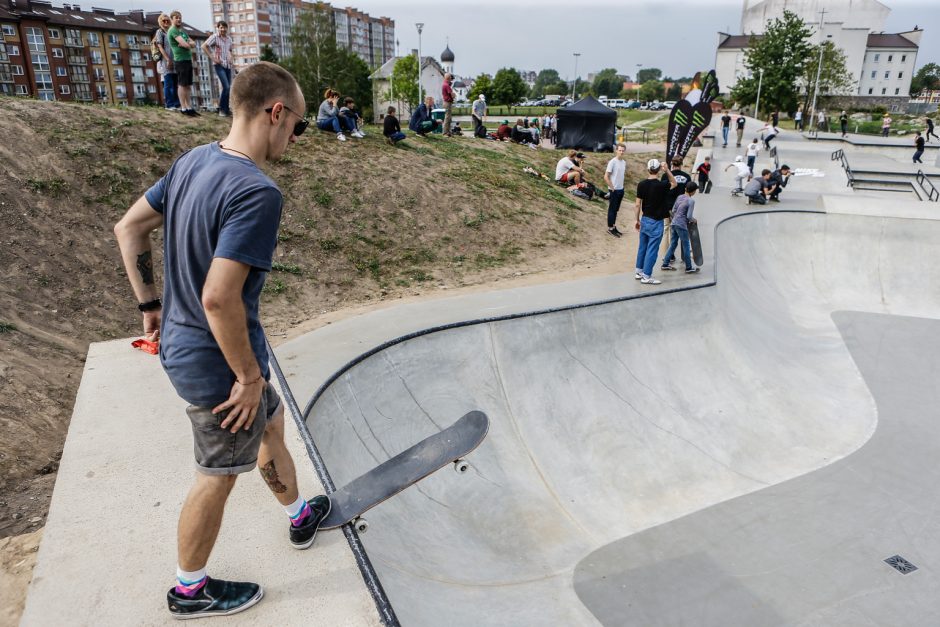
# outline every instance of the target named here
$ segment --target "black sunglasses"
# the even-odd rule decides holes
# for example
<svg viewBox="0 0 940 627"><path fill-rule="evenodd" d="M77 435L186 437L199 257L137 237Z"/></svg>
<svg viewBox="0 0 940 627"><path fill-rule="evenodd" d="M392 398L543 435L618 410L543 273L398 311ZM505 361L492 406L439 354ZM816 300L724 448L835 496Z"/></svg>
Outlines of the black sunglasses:
<svg viewBox="0 0 940 627"><path fill-rule="evenodd" d="M297 137L303 134L310 123L308 119L297 113L282 103L282 107L300 118L300 121L295 124L293 131L293 135ZM264 110L265 112L270 113L273 111L273 107L269 107Z"/></svg>

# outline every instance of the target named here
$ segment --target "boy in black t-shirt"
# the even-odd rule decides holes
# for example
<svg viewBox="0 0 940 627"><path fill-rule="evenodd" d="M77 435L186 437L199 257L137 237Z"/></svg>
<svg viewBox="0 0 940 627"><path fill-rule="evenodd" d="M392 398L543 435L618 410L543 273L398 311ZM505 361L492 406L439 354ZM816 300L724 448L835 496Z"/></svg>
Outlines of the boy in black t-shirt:
<svg viewBox="0 0 940 627"><path fill-rule="evenodd" d="M395 115L396 110L394 106L389 106L383 122L383 134L389 144L395 144L407 137L401 130L399 121Z"/></svg>
<svg viewBox="0 0 940 627"><path fill-rule="evenodd" d="M746 119L743 114L739 114L736 120L736 133L737 139L736 146L740 148L743 137L745 127L746 123Z"/></svg>
<svg viewBox="0 0 940 627"><path fill-rule="evenodd" d="M659 246L663 236L663 221L669 214L670 207L666 205L668 193L678 185L671 171L666 169L667 182L659 180L662 164L656 159L652 159L647 162L648 177L637 185L635 209L635 228L640 234L635 270L635 278L644 284L657 285L662 282L653 278L652 273L658 254Z"/></svg>
<svg viewBox="0 0 940 627"><path fill-rule="evenodd" d="M924 137L922 137L920 132L915 132L915 152L913 156L913 163L923 163L921 157L924 151L925 147L925 141Z"/></svg>
<svg viewBox="0 0 940 627"><path fill-rule="evenodd" d="M723 147L727 147L728 138L730 130L730 125L732 119L727 110L725 110L721 119L721 129L723 140Z"/></svg>

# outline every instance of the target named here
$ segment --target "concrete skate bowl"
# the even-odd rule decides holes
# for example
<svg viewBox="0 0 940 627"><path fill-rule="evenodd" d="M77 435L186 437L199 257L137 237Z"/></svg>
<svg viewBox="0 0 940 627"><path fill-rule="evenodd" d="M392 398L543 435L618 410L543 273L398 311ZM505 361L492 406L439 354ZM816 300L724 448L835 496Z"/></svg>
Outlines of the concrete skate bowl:
<svg viewBox="0 0 940 627"><path fill-rule="evenodd" d="M879 420L875 403L833 319L833 312L852 311L940 318L940 281L929 260L937 258L940 222L797 212L770 212L739 215L717 226L717 283L690 289L501 320L459 325L396 341L347 367L318 392L307 409L306 423L337 486L342 485L476 408L487 413L492 424L485 442L468 457L472 470L460 476L447 467L366 514L371 527L361 540L403 625L571 625L632 624L625 603L622 623L589 607L584 581L575 586L575 571L587 557L618 541L709 508L817 471L855 452L872 436ZM925 260L918 272L911 271L911 259Z"/></svg>

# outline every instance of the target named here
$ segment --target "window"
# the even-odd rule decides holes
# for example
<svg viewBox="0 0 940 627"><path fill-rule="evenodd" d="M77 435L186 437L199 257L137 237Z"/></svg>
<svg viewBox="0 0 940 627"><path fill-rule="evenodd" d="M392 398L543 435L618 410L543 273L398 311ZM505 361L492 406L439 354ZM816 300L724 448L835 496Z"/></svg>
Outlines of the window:
<svg viewBox="0 0 940 627"><path fill-rule="evenodd" d="M83 46L82 41L81 34L80 30L76 29L66 29L66 46L76 46L78 47Z"/></svg>
<svg viewBox="0 0 940 627"><path fill-rule="evenodd" d="M51 39L60 39L61 35L59 29L53 28L49 28L48 31L50 40Z"/></svg>
<svg viewBox="0 0 940 627"><path fill-rule="evenodd" d="M17 95L28 95L29 93L28 89L26 85L16 85L16 91Z"/></svg>
<svg viewBox="0 0 940 627"><path fill-rule="evenodd" d="M126 38L128 46L136 46L137 44L137 37L133 35L127 35Z"/></svg>
<svg viewBox="0 0 940 627"><path fill-rule="evenodd" d="M149 78L153 78L155 75L153 69L148 68L148 69L145 70L145 75Z"/></svg>
<svg viewBox="0 0 940 627"><path fill-rule="evenodd" d="M900 88L896 88L894 93L896 94L894 95L899 95Z"/></svg>
<svg viewBox="0 0 940 627"><path fill-rule="evenodd" d="M98 33L88 33L88 42L89 46L96 47L100 45L100 41Z"/></svg>
<svg viewBox="0 0 940 627"><path fill-rule="evenodd" d="M873 93L873 88L869 88L868 91L868 95L872 95Z"/></svg>
<svg viewBox="0 0 940 627"><path fill-rule="evenodd" d="M24 75L24 67L21 65L12 65L12 74L16 76L20 76Z"/></svg>
<svg viewBox="0 0 940 627"><path fill-rule="evenodd" d="M876 77L876 71L872 71L871 74L871 79L875 79Z"/></svg>
<svg viewBox="0 0 940 627"><path fill-rule="evenodd" d="M109 34L108 37L108 45L111 47L119 47L119 40L117 35L115 34Z"/></svg>
<svg viewBox="0 0 940 627"><path fill-rule="evenodd" d="M874 62L878 62L880 58L880 54L876 53L875 55L874 53Z"/></svg>
<svg viewBox="0 0 940 627"><path fill-rule="evenodd" d="M67 71L65 67L57 67L56 70L56 75L62 77L68 76L67 75Z"/></svg>
<svg viewBox="0 0 940 627"><path fill-rule="evenodd" d="M884 95L886 94L886 88L882 88L881 94Z"/></svg>
<svg viewBox="0 0 940 627"><path fill-rule="evenodd" d="M898 79L902 79L903 77L903 72L899 72L898 75Z"/></svg>
<svg viewBox="0 0 940 627"><path fill-rule="evenodd" d="M906 62L906 55L902 55L901 60L902 63Z"/></svg>
<svg viewBox="0 0 940 627"><path fill-rule="evenodd" d="M124 70L121 68L119 68L114 70L114 74L113 75L115 80L118 81L124 81L125 79Z"/></svg>
<svg viewBox="0 0 940 627"><path fill-rule="evenodd" d="M105 80L105 76L104 71L102 68L94 68L93 73L94 71L94 79L97 81L103 81Z"/></svg>
<svg viewBox="0 0 940 627"><path fill-rule="evenodd" d="M102 64L103 60L102 53L98 50L92 50L90 55L93 64Z"/></svg>
<svg viewBox="0 0 940 627"><path fill-rule="evenodd" d="M71 93L70 86L68 85L60 85L59 89L59 93L63 95L68 95Z"/></svg>
<svg viewBox="0 0 940 627"><path fill-rule="evenodd" d="M12 25L8 24L2 24L2 32L5 36L9 36L11 37L16 36L16 30Z"/></svg>
<svg viewBox="0 0 940 627"><path fill-rule="evenodd" d="M9 56L19 56L20 54L20 50L18 46L14 45L8 45L7 48L7 52Z"/></svg>
<svg viewBox="0 0 940 627"><path fill-rule="evenodd" d="M107 100L108 96L107 85L96 85L96 93L97 97L101 100Z"/></svg>
<svg viewBox="0 0 940 627"><path fill-rule="evenodd" d="M146 95L146 90L144 85L140 84L134 84L134 90L135 98L144 98Z"/></svg>
<svg viewBox="0 0 940 627"><path fill-rule="evenodd" d="M64 52L62 48L52 48L53 57L56 58L64 58Z"/></svg>
<svg viewBox="0 0 940 627"><path fill-rule="evenodd" d="M217 13L221 13L222 11L222 4L220 3L217 3L213 4L213 11Z"/></svg>
<svg viewBox="0 0 940 627"><path fill-rule="evenodd" d="M157 90L156 91L156 86L152 85L153 84L148 84L147 87L147 92L151 94L155 94Z"/></svg>
<svg viewBox="0 0 940 627"><path fill-rule="evenodd" d="M887 79L889 78L890 74L889 70L884 73L884 78Z"/></svg>
<svg viewBox="0 0 940 627"><path fill-rule="evenodd" d="M115 65L119 65L122 63L121 56L120 52L111 52L110 55L110 59L111 63Z"/></svg>
<svg viewBox="0 0 940 627"><path fill-rule="evenodd" d="M126 98L127 93L125 85L116 85L115 88L115 94L116 98L121 99Z"/></svg>

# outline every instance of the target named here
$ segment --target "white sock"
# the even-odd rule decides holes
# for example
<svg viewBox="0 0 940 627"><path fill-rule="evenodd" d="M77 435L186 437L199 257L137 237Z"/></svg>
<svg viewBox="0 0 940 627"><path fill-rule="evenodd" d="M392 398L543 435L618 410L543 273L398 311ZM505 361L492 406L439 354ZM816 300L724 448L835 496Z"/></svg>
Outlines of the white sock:
<svg viewBox="0 0 940 627"><path fill-rule="evenodd" d="M289 505L284 506L284 510L291 519L295 519L301 511L304 506L306 502L302 496L298 496L295 502Z"/></svg>
<svg viewBox="0 0 940 627"><path fill-rule="evenodd" d="M196 571L184 571L178 565L177 567L176 573L178 584L184 587L193 585L200 582L206 578L206 567Z"/></svg>

